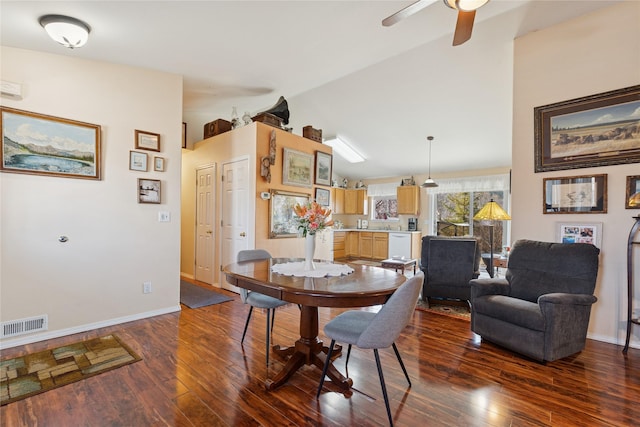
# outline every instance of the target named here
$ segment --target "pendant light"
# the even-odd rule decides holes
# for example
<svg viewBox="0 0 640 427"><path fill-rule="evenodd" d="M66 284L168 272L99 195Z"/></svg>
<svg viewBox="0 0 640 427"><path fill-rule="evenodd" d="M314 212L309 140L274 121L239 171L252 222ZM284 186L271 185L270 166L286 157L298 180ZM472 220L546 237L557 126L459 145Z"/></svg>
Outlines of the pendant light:
<svg viewBox="0 0 640 427"><path fill-rule="evenodd" d="M428 171L428 177L422 185L422 187L427 188L439 187L438 186L438 184L432 179L430 175L431 167L431 145L434 138L433 136L428 136L427 139L429 142L429 150Z"/></svg>

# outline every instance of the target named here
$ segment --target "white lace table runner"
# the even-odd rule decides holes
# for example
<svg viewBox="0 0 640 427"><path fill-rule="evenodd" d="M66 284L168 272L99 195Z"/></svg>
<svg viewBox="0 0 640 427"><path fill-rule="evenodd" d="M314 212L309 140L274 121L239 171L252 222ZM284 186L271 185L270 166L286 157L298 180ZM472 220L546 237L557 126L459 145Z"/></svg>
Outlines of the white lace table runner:
<svg viewBox="0 0 640 427"><path fill-rule="evenodd" d="M327 262L314 262L315 268L314 270L304 270L304 261L301 262L289 262L280 264L276 264L271 267L272 271L286 276L305 277L319 277L347 275L353 273L354 269L344 264L335 264Z"/></svg>

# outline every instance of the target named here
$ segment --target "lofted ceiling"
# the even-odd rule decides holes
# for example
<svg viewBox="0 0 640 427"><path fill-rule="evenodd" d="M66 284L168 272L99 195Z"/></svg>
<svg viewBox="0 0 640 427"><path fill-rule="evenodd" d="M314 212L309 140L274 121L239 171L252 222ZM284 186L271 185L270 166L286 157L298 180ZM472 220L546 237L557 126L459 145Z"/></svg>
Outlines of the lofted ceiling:
<svg viewBox="0 0 640 427"><path fill-rule="evenodd" d="M184 77L183 120L187 122L190 142L202 139L203 124L219 118L230 119L233 106L240 116L246 111L253 115L272 107L282 94L288 101L293 132L299 135L306 124L322 130L325 138L338 135L366 158L365 162L351 165L334 155L334 173L352 179L425 175L428 167L427 135L433 135L431 175L481 169L511 167L513 39L618 2L614 0L493 0L477 11L472 39L459 47L451 46L457 13L438 1L392 27L383 27L380 21L413 1L73 1L0 1L0 37L1 45L148 68L178 74ZM68 50L49 39L37 20L44 14L64 14L83 20L92 27L89 43L80 49Z"/></svg>

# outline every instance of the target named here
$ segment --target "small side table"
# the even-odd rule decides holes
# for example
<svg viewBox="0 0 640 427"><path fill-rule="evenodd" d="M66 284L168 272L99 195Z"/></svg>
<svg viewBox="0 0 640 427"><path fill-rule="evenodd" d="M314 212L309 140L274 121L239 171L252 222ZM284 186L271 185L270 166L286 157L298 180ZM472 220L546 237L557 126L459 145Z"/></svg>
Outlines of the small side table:
<svg viewBox="0 0 640 427"><path fill-rule="evenodd" d="M413 273L416 274L417 263L417 259L407 259L403 260L399 259L398 260L394 259L388 259L381 261L381 267L384 268L394 269L396 273L400 268L403 275L406 268L413 267Z"/></svg>

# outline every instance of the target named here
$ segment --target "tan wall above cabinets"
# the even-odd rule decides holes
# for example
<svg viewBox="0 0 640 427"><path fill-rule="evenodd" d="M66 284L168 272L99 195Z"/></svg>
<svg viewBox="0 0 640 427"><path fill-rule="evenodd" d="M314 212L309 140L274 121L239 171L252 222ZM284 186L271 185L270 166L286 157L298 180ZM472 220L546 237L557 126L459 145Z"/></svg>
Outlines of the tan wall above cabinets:
<svg viewBox="0 0 640 427"><path fill-rule="evenodd" d="M401 214L414 215L418 215L420 203L419 202L420 190L419 192L420 187L416 186L401 186L397 188L397 199L398 213Z"/></svg>
<svg viewBox="0 0 640 427"><path fill-rule="evenodd" d="M344 189L344 214L358 214L360 215L367 214L366 203L366 189Z"/></svg>
<svg viewBox="0 0 640 427"><path fill-rule="evenodd" d="M331 189L332 201L332 210L334 214L345 214L345 189L336 187Z"/></svg>

